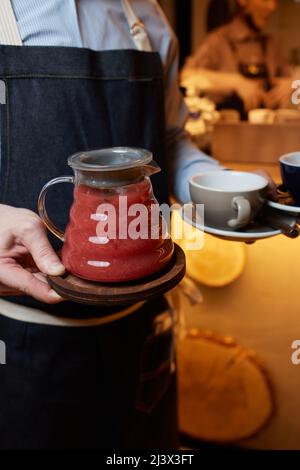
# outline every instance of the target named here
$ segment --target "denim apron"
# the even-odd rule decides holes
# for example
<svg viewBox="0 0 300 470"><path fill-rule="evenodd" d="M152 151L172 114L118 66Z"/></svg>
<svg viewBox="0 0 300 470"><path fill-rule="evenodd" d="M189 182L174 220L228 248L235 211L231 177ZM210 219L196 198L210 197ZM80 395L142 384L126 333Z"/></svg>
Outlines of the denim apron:
<svg viewBox="0 0 300 470"><path fill-rule="evenodd" d="M174 370L173 319L165 298L158 298L146 303L124 318L109 322L109 315L115 315L119 309L90 307L69 302L48 306L25 296L4 299L20 308L32 307L54 319L60 315L79 321L78 327L40 324L8 317L0 307L0 339L5 342L7 350L7 364L0 367L0 449L84 449L177 448L176 377ZM165 132L164 109L163 71L159 53L151 52L149 41L143 25L135 15L128 0L121 0L129 25L129 31L139 50L94 51L78 48L0 45L0 80L5 89L5 104L1 104L1 142L0 203L37 211L38 192L49 179L72 173L67 164L67 157L76 152L114 146L132 146L150 149L163 171L153 178L154 192L160 203L168 201L167 163L164 146ZM72 198L72 188L60 186L48 196L48 212L61 228L66 225ZM88 326L87 319L108 317L106 324ZM60 247L50 238L55 248Z"/></svg>

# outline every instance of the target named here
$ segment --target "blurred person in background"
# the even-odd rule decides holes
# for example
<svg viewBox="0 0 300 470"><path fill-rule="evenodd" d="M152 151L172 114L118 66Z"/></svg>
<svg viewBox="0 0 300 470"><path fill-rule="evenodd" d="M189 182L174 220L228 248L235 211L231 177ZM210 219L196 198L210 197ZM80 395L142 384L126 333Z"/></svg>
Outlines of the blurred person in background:
<svg viewBox="0 0 300 470"><path fill-rule="evenodd" d="M197 75L205 79L207 83L206 91L218 105L218 109L237 109L241 114L243 118L247 118L247 112L252 109L262 107L274 109L286 107L289 103L292 90L291 85L291 71L289 66L282 56L274 37L265 32L267 26L272 15L277 10L278 0L236 0L236 12L229 22L211 32L200 46L194 55L187 59L183 72L183 77L194 75L196 81Z"/></svg>

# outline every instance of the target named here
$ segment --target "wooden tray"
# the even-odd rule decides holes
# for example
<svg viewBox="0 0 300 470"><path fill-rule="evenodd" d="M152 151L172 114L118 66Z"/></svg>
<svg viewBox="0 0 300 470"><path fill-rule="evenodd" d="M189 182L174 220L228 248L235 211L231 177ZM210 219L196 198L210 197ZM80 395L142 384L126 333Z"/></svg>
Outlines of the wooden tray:
<svg viewBox="0 0 300 470"><path fill-rule="evenodd" d="M47 279L49 284L59 295L68 300L84 304L104 306L115 306L128 305L147 300L165 293L175 287L183 278L185 274L185 256L183 251L179 246L175 244L174 249L174 254L171 261L164 269L153 275L139 280L126 283L97 283L79 278L69 273L67 273L62 276L48 276Z"/></svg>

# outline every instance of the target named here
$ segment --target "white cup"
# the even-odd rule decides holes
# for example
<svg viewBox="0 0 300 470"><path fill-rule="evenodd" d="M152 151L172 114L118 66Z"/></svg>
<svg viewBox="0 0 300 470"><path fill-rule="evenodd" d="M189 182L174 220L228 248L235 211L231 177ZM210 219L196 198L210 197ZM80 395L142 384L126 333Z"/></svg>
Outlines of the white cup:
<svg viewBox="0 0 300 470"><path fill-rule="evenodd" d="M235 230L247 226L257 214L263 205L268 186L268 181L262 176L252 173L233 171L216 171L194 175L190 181L190 192L192 200L195 204L204 204L204 223L209 226L227 230Z"/></svg>
<svg viewBox="0 0 300 470"><path fill-rule="evenodd" d="M248 121L253 124L273 124L275 119L275 112L271 110L267 109L253 109L255 110L251 110L248 114Z"/></svg>

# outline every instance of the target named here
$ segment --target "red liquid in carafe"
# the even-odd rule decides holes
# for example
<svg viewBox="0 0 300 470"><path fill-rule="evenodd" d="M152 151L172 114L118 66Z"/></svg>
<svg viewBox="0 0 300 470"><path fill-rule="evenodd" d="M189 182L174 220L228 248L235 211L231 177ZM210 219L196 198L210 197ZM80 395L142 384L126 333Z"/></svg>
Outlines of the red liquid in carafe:
<svg viewBox="0 0 300 470"><path fill-rule="evenodd" d="M70 220L66 230L65 241L62 251L62 260L67 270L75 275L88 280L103 282L124 282L141 278L152 274L163 268L170 259L173 253L173 244L171 239L162 237L163 229L161 217L158 229L159 236L154 239L150 236L150 206L158 203L153 195L152 186L148 178L139 183L122 187L118 192L95 188L83 185L74 188L74 201L70 213ZM122 211L120 216L119 205L121 196L127 196L127 209L133 204L142 204L147 207L148 216L149 237L145 239L119 238L120 224L122 225L122 233L126 232L129 225L136 216L130 216ZM99 223L104 214L98 207L102 204L111 204L115 209L116 219L116 239L112 238L99 231ZM109 212L106 217L110 217Z"/></svg>

